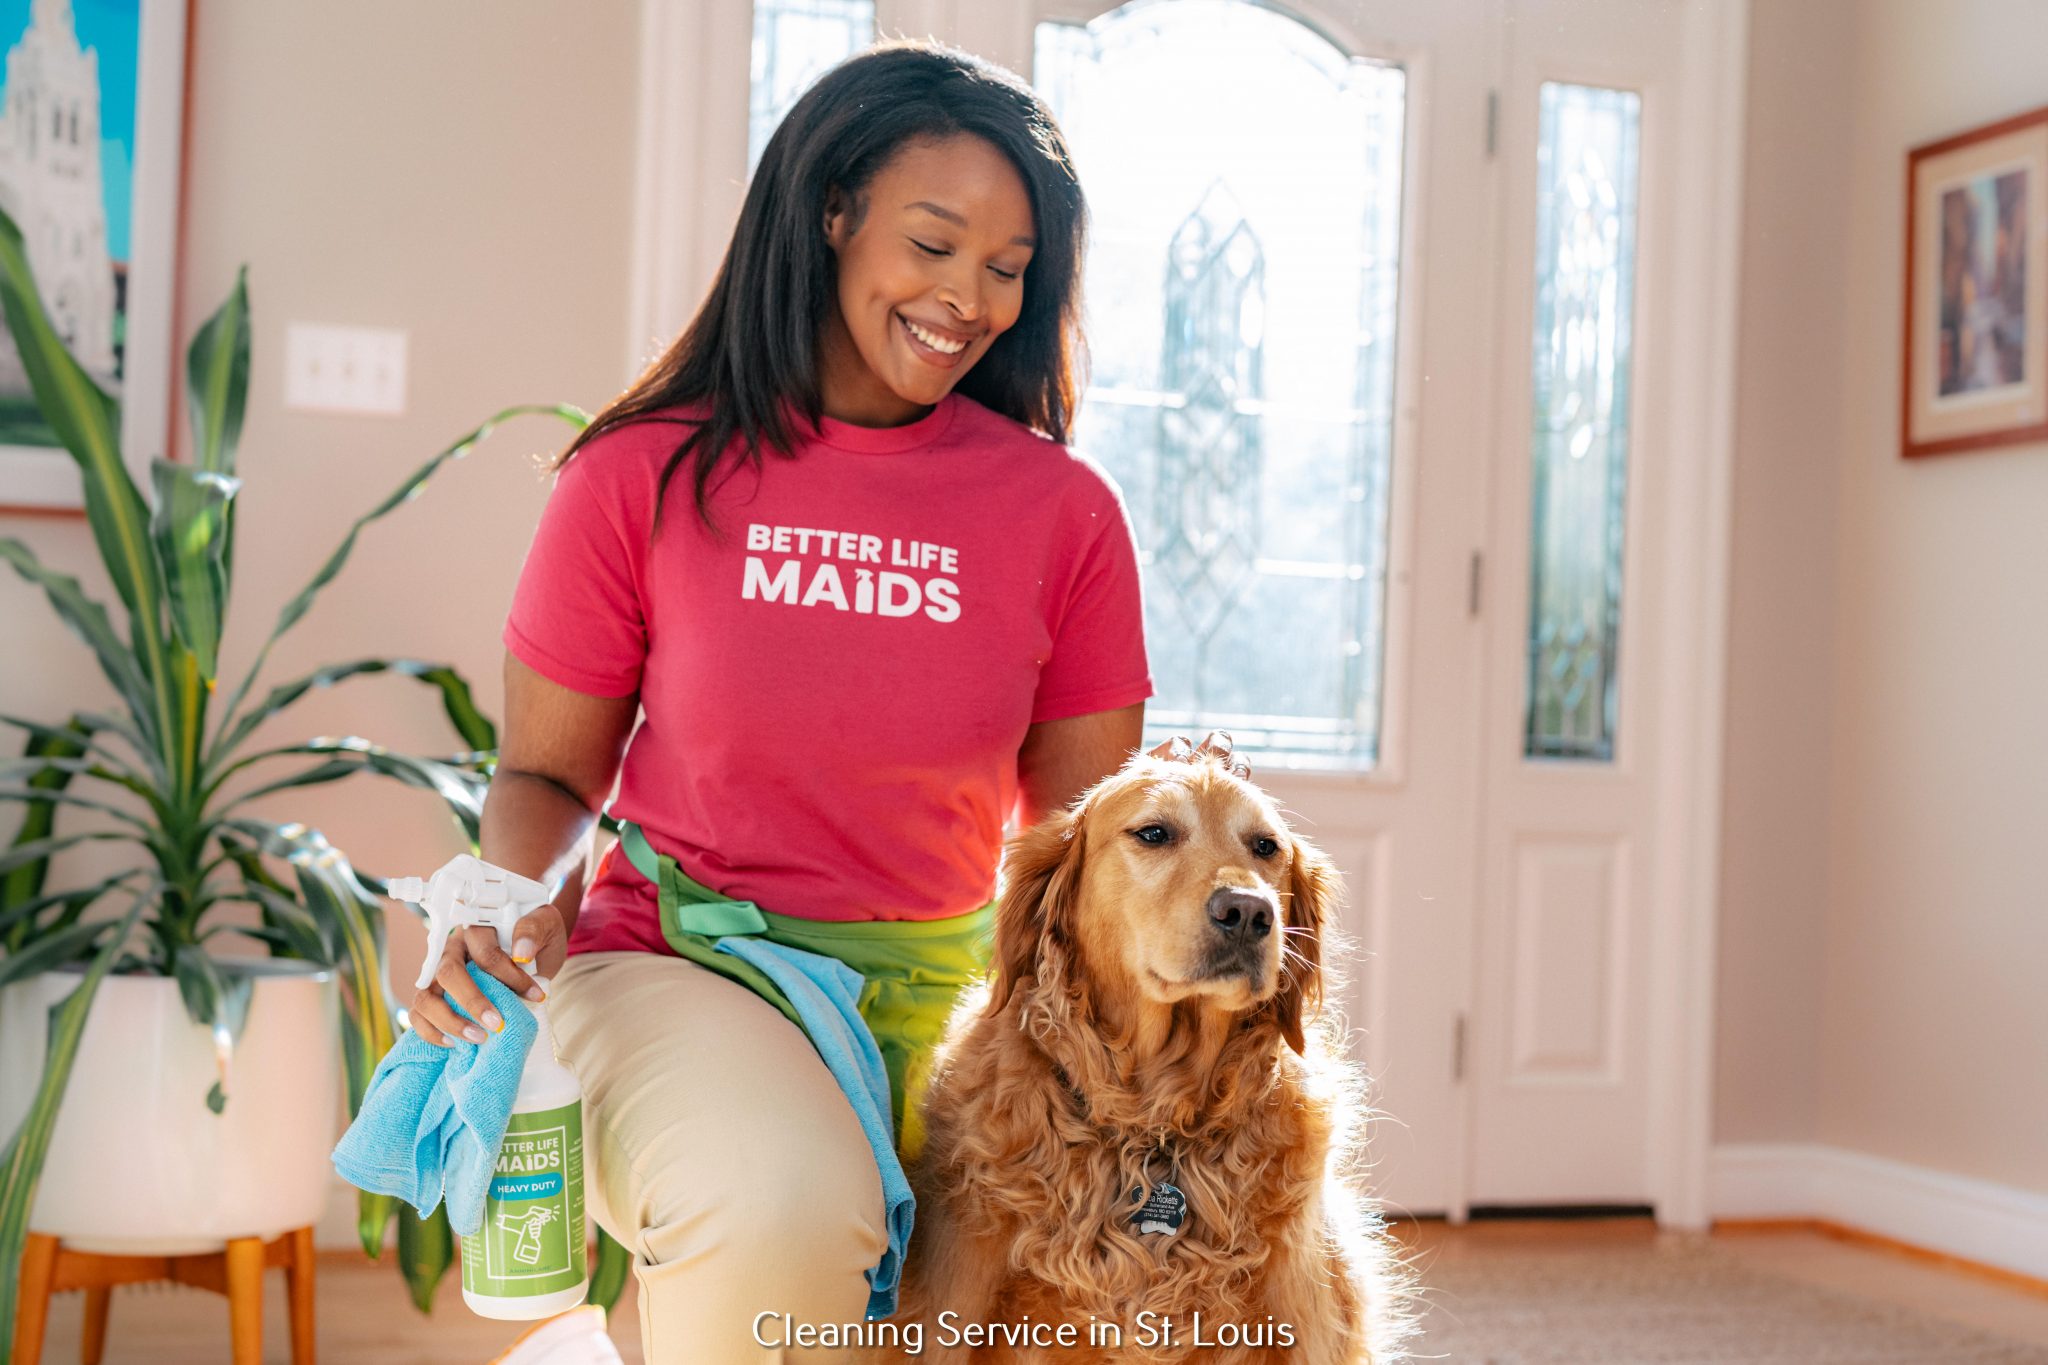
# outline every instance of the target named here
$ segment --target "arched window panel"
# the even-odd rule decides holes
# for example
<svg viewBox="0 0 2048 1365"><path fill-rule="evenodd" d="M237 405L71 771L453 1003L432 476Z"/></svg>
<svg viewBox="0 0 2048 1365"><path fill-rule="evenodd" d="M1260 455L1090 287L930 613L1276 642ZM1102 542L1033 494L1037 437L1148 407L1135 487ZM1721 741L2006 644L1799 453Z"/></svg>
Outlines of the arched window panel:
<svg viewBox="0 0 2048 1365"><path fill-rule="evenodd" d="M755 0L751 55L748 169L750 177L771 134L797 100L822 73L874 42L875 20L873 0Z"/></svg>
<svg viewBox="0 0 2048 1365"><path fill-rule="evenodd" d="M1617 681L1623 586L1627 459L1629 442L1640 96L1627 91L1546 82L1540 91L1535 322L1532 355L1532 552L1524 749L1526 757L1611 762L1618 722Z"/></svg>
<svg viewBox="0 0 2048 1365"><path fill-rule="evenodd" d="M1148 739L1221 727L1271 760L1307 767L1366 768L1377 760L1380 730L1406 78L1399 65L1349 56L1299 20L1247 0L1157 0L1125 6L1086 25L1047 22L1037 28L1034 79L1062 122L1089 198L1093 226L1085 290L1092 373L1076 441L1123 486L1140 541L1148 636L1158 693L1148 710Z"/></svg>

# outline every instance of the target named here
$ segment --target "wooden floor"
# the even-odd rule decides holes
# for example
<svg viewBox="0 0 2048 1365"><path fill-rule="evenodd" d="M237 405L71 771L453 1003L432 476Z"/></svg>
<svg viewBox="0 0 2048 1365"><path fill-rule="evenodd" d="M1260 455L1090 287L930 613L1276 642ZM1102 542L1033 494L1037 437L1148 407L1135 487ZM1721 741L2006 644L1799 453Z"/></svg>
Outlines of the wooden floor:
<svg viewBox="0 0 2048 1365"><path fill-rule="evenodd" d="M1910 1307L2018 1340L2048 1346L2048 1291L1938 1264L1900 1251L1849 1241L1809 1228L1718 1231L1715 1242L1762 1269L1851 1294ZM414 1311L393 1268L338 1251L320 1256L317 1309L319 1356L330 1365L482 1365L517 1335L515 1326L473 1317L462 1303L453 1275L443 1286L431 1318ZM224 1300L190 1289L131 1287L115 1292L105 1365L215 1365L228 1355ZM1425 1283L1433 1256L1483 1256L1491 1248L1561 1247L1638 1242L1647 1251L1661 1234L1645 1219L1481 1222L1454 1229L1432 1221L1397 1225L1418 1253ZM45 1362L66 1365L77 1360L82 1295L62 1294L53 1304ZM267 1282L265 1360L288 1362L283 1277L273 1273ZM640 1364L631 1288L614 1313L613 1331L628 1365Z"/></svg>

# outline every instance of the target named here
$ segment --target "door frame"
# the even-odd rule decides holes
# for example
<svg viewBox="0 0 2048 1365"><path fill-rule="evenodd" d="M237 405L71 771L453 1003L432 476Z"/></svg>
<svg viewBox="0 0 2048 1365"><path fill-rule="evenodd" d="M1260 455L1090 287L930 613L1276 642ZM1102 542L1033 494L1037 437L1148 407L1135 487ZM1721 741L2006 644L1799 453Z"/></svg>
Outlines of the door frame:
<svg viewBox="0 0 2048 1365"><path fill-rule="evenodd" d="M1665 598L1650 608L1665 689L1658 715L1657 859L1649 914L1649 1177L1658 1223L1695 1230L1709 1226L1727 624L1749 14L1751 0L1715 0L1684 9L1688 51L1697 54L1678 91L1680 159L1672 202L1702 210L1680 213L1674 248L1684 262L1666 313L1672 336L1697 336L1700 364L1676 366L1663 438L1674 475L1666 481ZM744 193L752 0L643 0L625 356L629 378L683 328L715 274ZM1012 66L1030 61L1032 31L1040 19L1084 20L1117 6L1094 0L882 0L877 18L882 33L938 32ZM1313 0L1287 5L1255 0L1329 35L1355 35L1355 26ZM1290 777L1341 789L1373 777L1300 773ZM1405 325L1420 278L1404 266L1402 312ZM1412 544L1412 526L1389 529L1398 544ZM1392 517L1414 503L1397 487Z"/></svg>
<svg viewBox="0 0 2048 1365"><path fill-rule="evenodd" d="M1695 1230L1711 1226L1710 1163L1713 1138L1713 1087L1729 586L1750 0L1722 0L1685 11L1688 50L1700 56L1684 75L1678 106L1680 157L1672 203L1679 218L1673 246L1679 261L1696 263L1680 273L1669 311L1673 336L1700 336L1699 367L1675 366L1666 431L1675 476L1666 483L1667 566L1660 667L1666 699L1659 716L1658 856L1650 915L1650 1177L1659 1224Z"/></svg>

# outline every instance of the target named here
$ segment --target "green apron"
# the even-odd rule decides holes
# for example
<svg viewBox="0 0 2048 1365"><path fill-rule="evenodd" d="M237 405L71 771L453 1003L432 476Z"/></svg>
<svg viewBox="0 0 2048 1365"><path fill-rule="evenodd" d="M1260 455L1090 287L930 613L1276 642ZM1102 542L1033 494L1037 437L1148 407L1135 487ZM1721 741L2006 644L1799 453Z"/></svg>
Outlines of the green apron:
<svg viewBox="0 0 2048 1365"><path fill-rule="evenodd" d="M662 935L677 954L752 989L802 1028L797 1012L773 981L751 963L716 949L716 940L730 934L757 934L773 942L839 959L865 978L856 1006L877 1042L890 1081L897 1149L907 1163L922 1148L923 1128L918 1109L928 1078L931 1054L960 991L985 970L990 960L995 902L958 916L938 920L833 922L797 918L762 910L752 902L727 899L688 876L670 856L656 852L635 823L620 822L620 847L633 867L657 887Z"/></svg>

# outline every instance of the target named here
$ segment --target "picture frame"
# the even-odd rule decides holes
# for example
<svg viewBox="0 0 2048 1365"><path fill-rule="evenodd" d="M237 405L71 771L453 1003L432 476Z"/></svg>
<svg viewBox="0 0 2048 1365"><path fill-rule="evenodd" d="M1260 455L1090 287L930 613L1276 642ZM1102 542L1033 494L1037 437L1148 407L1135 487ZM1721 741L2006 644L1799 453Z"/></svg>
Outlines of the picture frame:
<svg viewBox="0 0 2048 1365"><path fill-rule="evenodd" d="M2018 444L2048 443L2048 106L1909 150L1907 158L1901 455L1910 459Z"/></svg>
<svg viewBox="0 0 2048 1365"><path fill-rule="evenodd" d="M191 0L6 0L0 4L0 49L34 43L38 60L20 67L35 71L43 88L31 93L39 123L22 144L71 162L60 175L30 156L0 162L0 201L21 229L44 301L80 364L120 402L122 450L141 486L149 487L149 460L169 454L172 383L178 367L173 334ZM37 413L11 339L0 327L0 514L82 514L83 496L78 467ZM77 194L79 181L99 187L97 196ZM0 83L16 67L0 65Z"/></svg>

